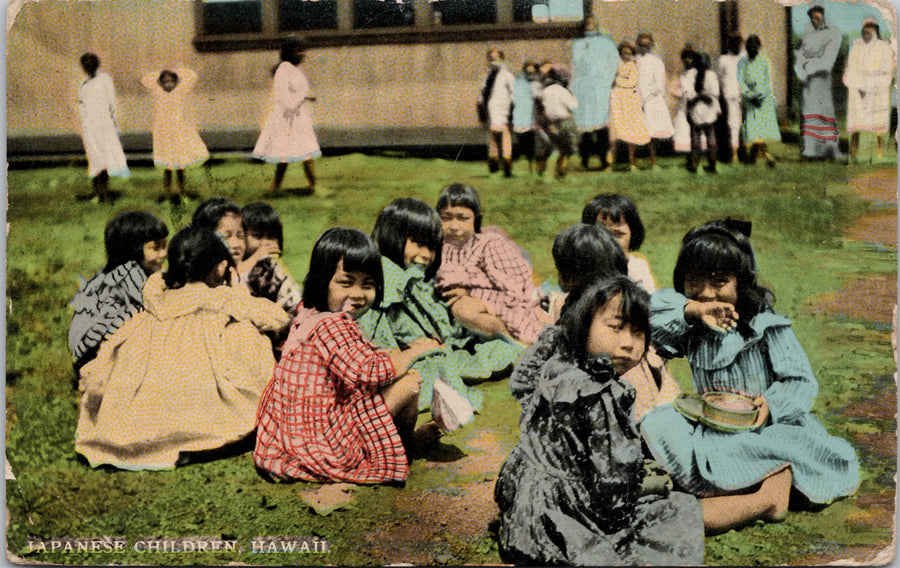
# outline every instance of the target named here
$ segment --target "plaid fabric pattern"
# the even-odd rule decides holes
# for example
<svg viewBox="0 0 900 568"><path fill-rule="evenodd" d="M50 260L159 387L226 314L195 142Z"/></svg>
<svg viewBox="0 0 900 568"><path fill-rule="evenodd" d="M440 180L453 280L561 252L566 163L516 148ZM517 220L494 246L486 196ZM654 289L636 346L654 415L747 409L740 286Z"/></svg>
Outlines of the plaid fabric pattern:
<svg viewBox="0 0 900 568"><path fill-rule="evenodd" d="M289 338L287 343L294 345L275 366L273 377L262 395L257 413L258 428L254 459L257 465L276 477L317 481L342 481L359 483L401 481L407 479L408 469L406 454L395 425L379 390L394 381L395 371L387 353L379 351L363 337L356 323L346 314L318 314L303 310L303 316L320 318L310 332L307 326L292 326L292 331L306 334L305 338Z"/></svg>
<svg viewBox="0 0 900 568"><path fill-rule="evenodd" d="M528 343L534 343L543 325L539 319L536 289L532 279L533 269L518 246L500 227L485 227L481 233L477 233L461 247L445 243L442 252L442 262L436 278L436 286L440 291L457 286L469 287L471 296L484 302L490 311L499 316L515 338Z"/></svg>

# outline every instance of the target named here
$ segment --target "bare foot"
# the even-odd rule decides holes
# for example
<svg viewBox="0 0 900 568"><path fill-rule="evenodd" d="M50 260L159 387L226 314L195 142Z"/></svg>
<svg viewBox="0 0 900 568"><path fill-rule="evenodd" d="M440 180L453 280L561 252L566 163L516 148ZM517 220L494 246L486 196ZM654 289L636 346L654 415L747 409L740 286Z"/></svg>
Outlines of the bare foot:
<svg viewBox="0 0 900 568"><path fill-rule="evenodd" d="M760 492L765 492L766 496L772 501L770 506L763 518L768 521L775 522L781 522L787 517L790 493L792 482L792 476L789 463L779 471L771 475L763 481Z"/></svg>
<svg viewBox="0 0 900 568"><path fill-rule="evenodd" d="M433 420L425 423L416 428L409 438L409 446L406 450L410 457L419 455L428 449L436 443L442 434L438 425Z"/></svg>

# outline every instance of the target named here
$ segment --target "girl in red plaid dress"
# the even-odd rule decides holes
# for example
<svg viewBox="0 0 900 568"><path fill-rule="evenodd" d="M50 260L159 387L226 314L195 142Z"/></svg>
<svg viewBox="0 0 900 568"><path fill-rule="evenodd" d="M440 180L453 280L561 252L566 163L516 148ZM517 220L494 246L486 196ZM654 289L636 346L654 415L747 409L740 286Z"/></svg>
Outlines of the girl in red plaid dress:
<svg viewBox="0 0 900 568"><path fill-rule="evenodd" d="M369 237L357 230L338 227L326 231L314 245L301 303L292 320L290 333L272 378L261 399L257 414L258 428L254 459L257 465L275 478L367 483L404 481L409 471L405 446L422 438L437 435L437 426L431 421L414 431L417 415L420 375L407 369L415 358L438 345L433 339L422 339L403 351L380 351L363 337L354 320L380 301L384 290L380 252Z"/></svg>

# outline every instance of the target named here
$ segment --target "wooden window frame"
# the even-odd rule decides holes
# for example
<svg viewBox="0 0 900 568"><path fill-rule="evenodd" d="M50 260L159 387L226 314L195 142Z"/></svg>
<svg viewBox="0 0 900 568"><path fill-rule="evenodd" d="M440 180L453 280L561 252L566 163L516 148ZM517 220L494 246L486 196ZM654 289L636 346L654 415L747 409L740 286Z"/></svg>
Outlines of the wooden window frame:
<svg viewBox="0 0 900 568"><path fill-rule="evenodd" d="M195 29L194 45L198 52L223 52L278 49L285 38L302 34L310 48L389 44L409 44L486 41L551 39L556 38L568 39L582 36L584 28L584 21L571 21L540 23L513 21L513 0L497 0L497 22L489 24L470 24L444 25L433 22L428 0L413 0L415 20L412 26L383 28L353 29L353 0L337 0L338 14L337 29L282 32L278 30L277 0L261 0L263 31L258 33L232 34L205 34L203 22L203 4L201 0L194 0ZM591 14L592 0L583 0L585 15Z"/></svg>

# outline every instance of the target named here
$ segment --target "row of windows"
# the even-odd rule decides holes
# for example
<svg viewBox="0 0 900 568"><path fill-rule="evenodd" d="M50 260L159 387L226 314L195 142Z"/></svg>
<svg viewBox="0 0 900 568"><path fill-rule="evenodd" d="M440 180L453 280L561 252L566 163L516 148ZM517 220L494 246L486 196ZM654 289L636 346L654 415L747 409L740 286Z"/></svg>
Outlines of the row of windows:
<svg viewBox="0 0 900 568"><path fill-rule="evenodd" d="M551 26L561 23L575 25L583 20L588 0L198 0L198 40L208 42L230 38L271 38L294 32L300 32L317 36L327 36L328 32L347 33L367 30L406 31L419 33L446 30L453 27L502 25Z"/></svg>

